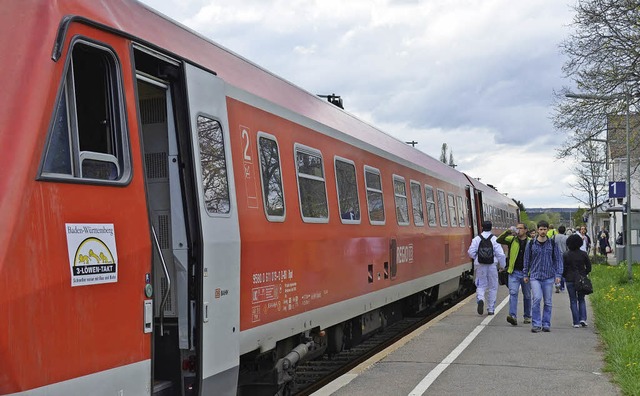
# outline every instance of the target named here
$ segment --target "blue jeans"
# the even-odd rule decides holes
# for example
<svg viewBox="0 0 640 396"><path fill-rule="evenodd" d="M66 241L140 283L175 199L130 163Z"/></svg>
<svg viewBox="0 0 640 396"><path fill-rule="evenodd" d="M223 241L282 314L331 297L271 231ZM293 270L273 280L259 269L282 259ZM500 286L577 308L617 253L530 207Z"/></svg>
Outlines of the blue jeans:
<svg viewBox="0 0 640 396"><path fill-rule="evenodd" d="M569 296L570 306L571 311L572 315L573 325L579 325L581 320L586 322L587 317L585 295L575 291L575 282L566 282L567 291Z"/></svg>
<svg viewBox="0 0 640 396"><path fill-rule="evenodd" d="M514 270L512 274L509 274L509 278L508 282L509 288L509 315L517 319L518 296L520 287L522 287L523 301L524 312L523 317L526 318L531 318L531 287L530 283L526 283L523 281L524 273L520 270Z"/></svg>
<svg viewBox="0 0 640 396"><path fill-rule="evenodd" d="M532 327L543 327L550 328L551 324L552 306L552 297L555 279L556 278L549 278L547 279L530 279L532 294ZM540 304L543 300L544 304L542 311L542 319L541 316L541 308Z"/></svg>

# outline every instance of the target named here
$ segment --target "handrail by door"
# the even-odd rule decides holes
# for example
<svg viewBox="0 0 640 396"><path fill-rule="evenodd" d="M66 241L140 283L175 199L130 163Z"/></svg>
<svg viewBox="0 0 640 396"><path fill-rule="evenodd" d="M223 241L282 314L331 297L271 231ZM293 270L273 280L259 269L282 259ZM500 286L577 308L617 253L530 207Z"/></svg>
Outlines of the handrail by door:
<svg viewBox="0 0 640 396"><path fill-rule="evenodd" d="M161 249L155 229L152 225L151 228L156 248L158 252L162 265L165 276L167 281L167 285L166 290L162 298L160 306L160 335L164 336L163 326L164 314L164 308L166 304L170 291L171 285L171 281L166 264L165 260L162 253Z"/></svg>

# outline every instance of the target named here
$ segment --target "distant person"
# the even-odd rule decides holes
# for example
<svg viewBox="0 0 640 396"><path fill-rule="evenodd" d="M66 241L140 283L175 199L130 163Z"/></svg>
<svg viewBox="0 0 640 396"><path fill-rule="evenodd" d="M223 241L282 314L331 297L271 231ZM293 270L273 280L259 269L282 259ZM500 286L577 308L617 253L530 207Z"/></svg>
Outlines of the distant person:
<svg viewBox="0 0 640 396"><path fill-rule="evenodd" d="M532 332L537 333L541 331L546 332L550 332L551 324L553 287L554 283L559 283L563 272L563 259L558 247L553 240L548 238L547 233L549 224L545 221L539 221L537 225L538 237L529 241L525 249L524 264L523 272L525 273L524 282L530 282L532 291ZM541 301L544 305L541 313Z"/></svg>
<svg viewBox="0 0 640 396"><path fill-rule="evenodd" d="M559 248L560 251L563 255L568 249L566 243L568 237L565 233L566 229L564 225L558 227L557 233L554 238L555 242ZM562 276L560 283L555 285L556 289L556 293L564 292L565 288L565 280Z"/></svg>
<svg viewBox="0 0 640 396"><path fill-rule="evenodd" d="M610 248L609 239L609 234L607 230L606 230L604 226L602 226L600 231L597 236L599 250L601 255L605 256L606 257L608 252L606 248L612 249Z"/></svg>
<svg viewBox="0 0 640 396"><path fill-rule="evenodd" d="M537 230L535 229L533 229L529 231L529 238L531 238L532 239L537 237Z"/></svg>
<svg viewBox="0 0 640 396"><path fill-rule="evenodd" d="M585 295L575 290L575 283L580 275L585 276L591 272L591 263L587 253L580 249L583 243L582 238L577 233L569 237L567 241L568 251L564 253L563 258L564 264L563 275L566 279L566 282L572 316L573 328L587 327L587 315L585 299Z"/></svg>
<svg viewBox="0 0 640 396"><path fill-rule="evenodd" d="M527 324L531 322L531 289L530 284L523 281L525 274L523 271L525 250L527 243L530 239L526 225L522 223L517 223L515 234L511 229L505 231L497 238L497 242L509 246L509 258L508 265L506 270L509 274L508 282L509 292L509 312L506 321L514 326L517 326L517 313L519 290L521 287L523 296L523 323Z"/></svg>
<svg viewBox="0 0 640 396"><path fill-rule="evenodd" d="M501 268L505 268L505 255L503 249L496 241L495 235L491 234L492 225L491 221L484 221L482 224L482 230L481 234L473 238L468 251L468 256L474 260L474 264L477 306L477 311L480 316L484 313L485 299L485 293L488 292L487 301L487 315L493 315L495 311L495 304L497 295L498 283L498 274L496 264ZM487 242L487 240L491 243L490 249Z"/></svg>
<svg viewBox="0 0 640 396"><path fill-rule="evenodd" d="M549 238L553 238L558 232L555 228L553 224L550 224L548 228L549 228L547 232L547 237Z"/></svg>
<svg viewBox="0 0 640 396"><path fill-rule="evenodd" d="M616 245L623 245L623 234L622 232L618 232L616 240Z"/></svg>
<svg viewBox="0 0 640 396"><path fill-rule="evenodd" d="M582 247L580 249L584 251L585 251L588 255L590 250L591 244L591 242L590 238L587 233L587 229L585 225L582 225L579 230L583 243Z"/></svg>

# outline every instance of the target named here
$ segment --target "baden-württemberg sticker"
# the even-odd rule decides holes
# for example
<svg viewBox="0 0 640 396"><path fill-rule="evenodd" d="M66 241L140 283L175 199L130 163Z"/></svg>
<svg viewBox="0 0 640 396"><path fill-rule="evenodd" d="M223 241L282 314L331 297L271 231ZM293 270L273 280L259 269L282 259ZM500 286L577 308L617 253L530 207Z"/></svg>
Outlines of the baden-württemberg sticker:
<svg viewBox="0 0 640 396"><path fill-rule="evenodd" d="M117 282L118 270L117 266L118 262L114 228L114 224L71 224L65 223L71 274L71 286L81 286Z"/></svg>

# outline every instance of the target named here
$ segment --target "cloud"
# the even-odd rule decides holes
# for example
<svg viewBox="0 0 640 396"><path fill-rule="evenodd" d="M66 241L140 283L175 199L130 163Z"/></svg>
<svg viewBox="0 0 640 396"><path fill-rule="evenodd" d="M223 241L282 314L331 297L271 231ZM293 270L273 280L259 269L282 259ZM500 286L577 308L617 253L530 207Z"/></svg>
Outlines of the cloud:
<svg viewBox="0 0 640 396"><path fill-rule="evenodd" d="M559 54L558 45L566 35L573 15L568 5L560 1L515 2L507 0L237 0L233 2L218 2L203 0L144 0L144 2L226 47L310 92L318 94L336 93L343 98L346 110L404 141L415 140L421 143L416 147L437 158L443 141L452 149L460 170L493 185L529 206L577 206L577 202L570 198L571 164L555 160L555 150L564 139L555 132L549 119L553 92L565 84L560 71L564 60Z"/></svg>

